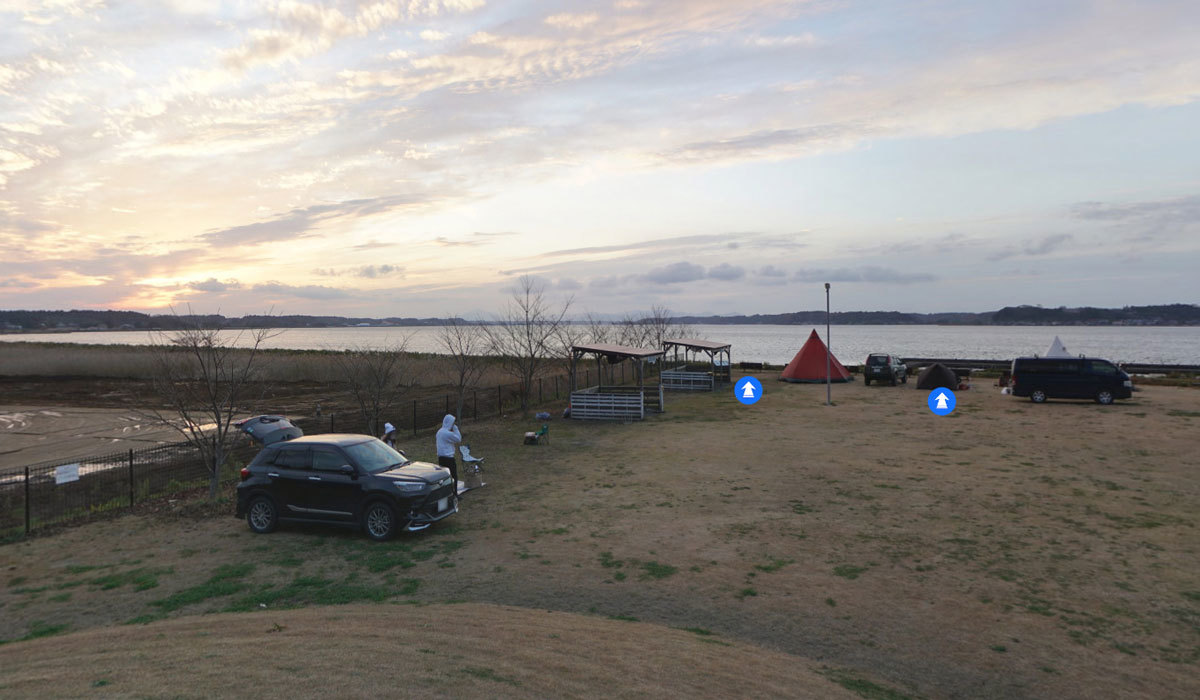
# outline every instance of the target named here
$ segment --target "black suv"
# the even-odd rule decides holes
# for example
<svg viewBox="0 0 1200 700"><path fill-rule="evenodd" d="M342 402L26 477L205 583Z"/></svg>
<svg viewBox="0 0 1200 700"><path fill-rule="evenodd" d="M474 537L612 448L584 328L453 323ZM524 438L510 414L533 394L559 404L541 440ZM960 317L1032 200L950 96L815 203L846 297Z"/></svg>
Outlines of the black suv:
<svg viewBox="0 0 1200 700"><path fill-rule="evenodd" d="M458 511L458 497L448 469L431 464L410 461L404 454L367 435L323 434L282 441L266 446L241 473L242 481L237 487L237 517L246 517L249 527L258 534L272 532L281 520L327 523L362 528L371 539L387 540L399 530L418 531Z"/></svg>
<svg viewBox="0 0 1200 700"><path fill-rule="evenodd" d="M908 374L906 365L895 355L876 353L869 355L863 366L864 385L869 385L873 379L879 381L889 381L892 386L902 383L907 383Z"/></svg>

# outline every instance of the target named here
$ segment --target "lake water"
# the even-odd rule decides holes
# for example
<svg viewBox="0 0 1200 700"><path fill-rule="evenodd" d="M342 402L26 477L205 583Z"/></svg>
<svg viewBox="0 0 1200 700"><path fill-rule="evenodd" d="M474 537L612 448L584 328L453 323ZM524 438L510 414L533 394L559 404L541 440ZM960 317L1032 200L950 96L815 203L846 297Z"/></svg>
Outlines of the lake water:
<svg viewBox="0 0 1200 700"><path fill-rule="evenodd" d="M1200 327L1125 327L937 326L853 325L831 327L831 347L835 356L846 364L860 364L870 352L885 351L905 357L929 357L975 359L1007 359L1046 352L1056 334L1070 353L1099 357L1121 362L1176 364L1200 364ZM436 327L354 327L342 328L286 329L268 341L264 347L298 349L344 349L350 347L382 348L407 337L409 350L439 353ZM780 364L790 361L814 327L786 325L694 325L695 336L731 344L733 361L759 361ZM33 341L91 344L150 344L153 334L137 331L0 335L0 342ZM818 331L824 341L825 329L821 326ZM243 333L242 342L249 340L249 333ZM228 331L229 338L238 332Z"/></svg>

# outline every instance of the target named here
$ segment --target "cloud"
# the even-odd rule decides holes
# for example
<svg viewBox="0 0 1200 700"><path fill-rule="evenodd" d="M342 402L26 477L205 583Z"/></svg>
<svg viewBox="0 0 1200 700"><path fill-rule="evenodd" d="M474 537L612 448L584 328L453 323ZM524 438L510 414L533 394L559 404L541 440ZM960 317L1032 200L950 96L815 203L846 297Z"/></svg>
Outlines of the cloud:
<svg viewBox="0 0 1200 700"><path fill-rule="evenodd" d="M1022 255L1033 257L1049 254L1061 248L1074 239L1074 234L1053 234L1042 238L1024 241L1019 248L1010 246L987 256L988 261L999 261Z"/></svg>
<svg viewBox="0 0 1200 700"><path fill-rule="evenodd" d="M774 265L769 264L760 268L756 272L756 274L761 277L768 277L773 278L786 277L788 273L784 270L779 268Z"/></svg>
<svg viewBox="0 0 1200 700"><path fill-rule="evenodd" d="M679 262L652 269L648 273L638 276L640 280L651 284L664 285L682 283L704 279L706 274L705 267L687 262Z"/></svg>
<svg viewBox="0 0 1200 700"><path fill-rule="evenodd" d="M405 267L387 264L382 265L367 265L356 269L354 274L359 277L372 279L393 276L404 277Z"/></svg>
<svg viewBox="0 0 1200 700"><path fill-rule="evenodd" d="M192 282L187 285L189 288L197 291L221 293L233 290L241 289L241 283L236 280L219 281L213 277L207 280L199 282Z"/></svg>
<svg viewBox="0 0 1200 700"><path fill-rule="evenodd" d="M207 243L218 247L251 245L309 237L317 234L313 230L323 223L332 220L344 218L363 218L387 212L393 209L411 206L423 203L422 198L412 195L390 195L378 197L350 200L329 204L322 204L294 209L272 220L206 232L200 236Z"/></svg>
<svg viewBox="0 0 1200 700"><path fill-rule="evenodd" d="M1193 237L1200 226L1200 194L1181 198L1124 203L1082 202L1070 207L1073 217L1089 221L1110 223L1124 231L1128 241L1150 242L1167 237Z"/></svg>
<svg viewBox="0 0 1200 700"><path fill-rule="evenodd" d="M318 300L341 299L349 298L351 294L345 290L317 285L311 285L295 286L272 281L265 283L256 284L251 288L252 292L275 295L285 295L305 299Z"/></svg>
<svg viewBox="0 0 1200 700"><path fill-rule="evenodd" d="M853 282L877 284L911 284L933 281L937 279L934 275L923 273L903 273L890 268L874 266L867 266L856 268L816 269L801 269L794 274L793 279L800 282Z"/></svg>
<svg viewBox="0 0 1200 700"><path fill-rule="evenodd" d="M728 240L728 236L723 234L706 234L704 235L694 235L660 239L654 239L624 244L566 249L545 252L539 255L543 257L555 257L600 254L616 252L627 252L651 250L665 250L683 247L693 247L700 244L711 243L723 243Z"/></svg>
<svg viewBox="0 0 1200 700"><path fill-rule="evenodd" d="M0 279L0 288L8 288L23 289L34 288L40 286L35 283L13 279Z"/></svg>
<svg viewBox="0 0 1200 700"><path fill-rule="evenodd" d="M740 279L745 276L745 269L739 266L730 265L729 263L722 263L709 269L707 273L707 277L725 281L732 281Z"/></svg>

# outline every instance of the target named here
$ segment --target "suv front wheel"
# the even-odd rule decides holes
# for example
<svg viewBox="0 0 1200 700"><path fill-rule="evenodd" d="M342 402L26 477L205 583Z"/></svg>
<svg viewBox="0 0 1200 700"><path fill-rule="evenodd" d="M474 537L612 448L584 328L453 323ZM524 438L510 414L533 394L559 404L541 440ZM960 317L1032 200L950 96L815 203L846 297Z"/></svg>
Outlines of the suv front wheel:
<svg viewBox="0 0 1200 700"><path fill-rule="evenodd" d="M387 503L380 501L374 501L368 505L363 514L363 528L369 538L378 541L385 541L392 538L398 529L398 522L395 509Z"/></svg>

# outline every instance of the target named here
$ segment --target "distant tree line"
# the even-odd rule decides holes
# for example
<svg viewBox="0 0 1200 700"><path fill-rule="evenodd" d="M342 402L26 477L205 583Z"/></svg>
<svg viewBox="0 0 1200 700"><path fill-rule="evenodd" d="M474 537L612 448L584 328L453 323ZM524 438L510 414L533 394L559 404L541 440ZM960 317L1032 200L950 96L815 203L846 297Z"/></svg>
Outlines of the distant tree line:
<svg viewBox="0 0 1200 700"><path fill-rule="evenodd" d="M0 331L105 330L178 330L200 327L211 329L344 327L362 325L417 326L444 326L452 323L474 325L484 324L501 325L518 320L502 316L488 321L439 318L390 317L381 319L358 317L291 315L249 315L241 317L226 317L218 314L200 315L150 315L133 311L95 310L0 311ZM1048 308L1026 305L1005 307L997 311L976 313L909 313L894 311L868 311L832 312L830 321L841 325L1200 325L1200 304L1168 304L1117 308L1067 307ZM671 323L682 325L711 324L759 324L802 325L823 324L827 318L824 310L770 314L715 316L674 316ZM637 345L646 338L622 337L630 334L619 330L655 328L664 320L658 307L646 318L629 315L611 324L606 324L592 317L581 320L563 320L557 325L598 327L610 325L619 331L610 340Z"/></svg>

